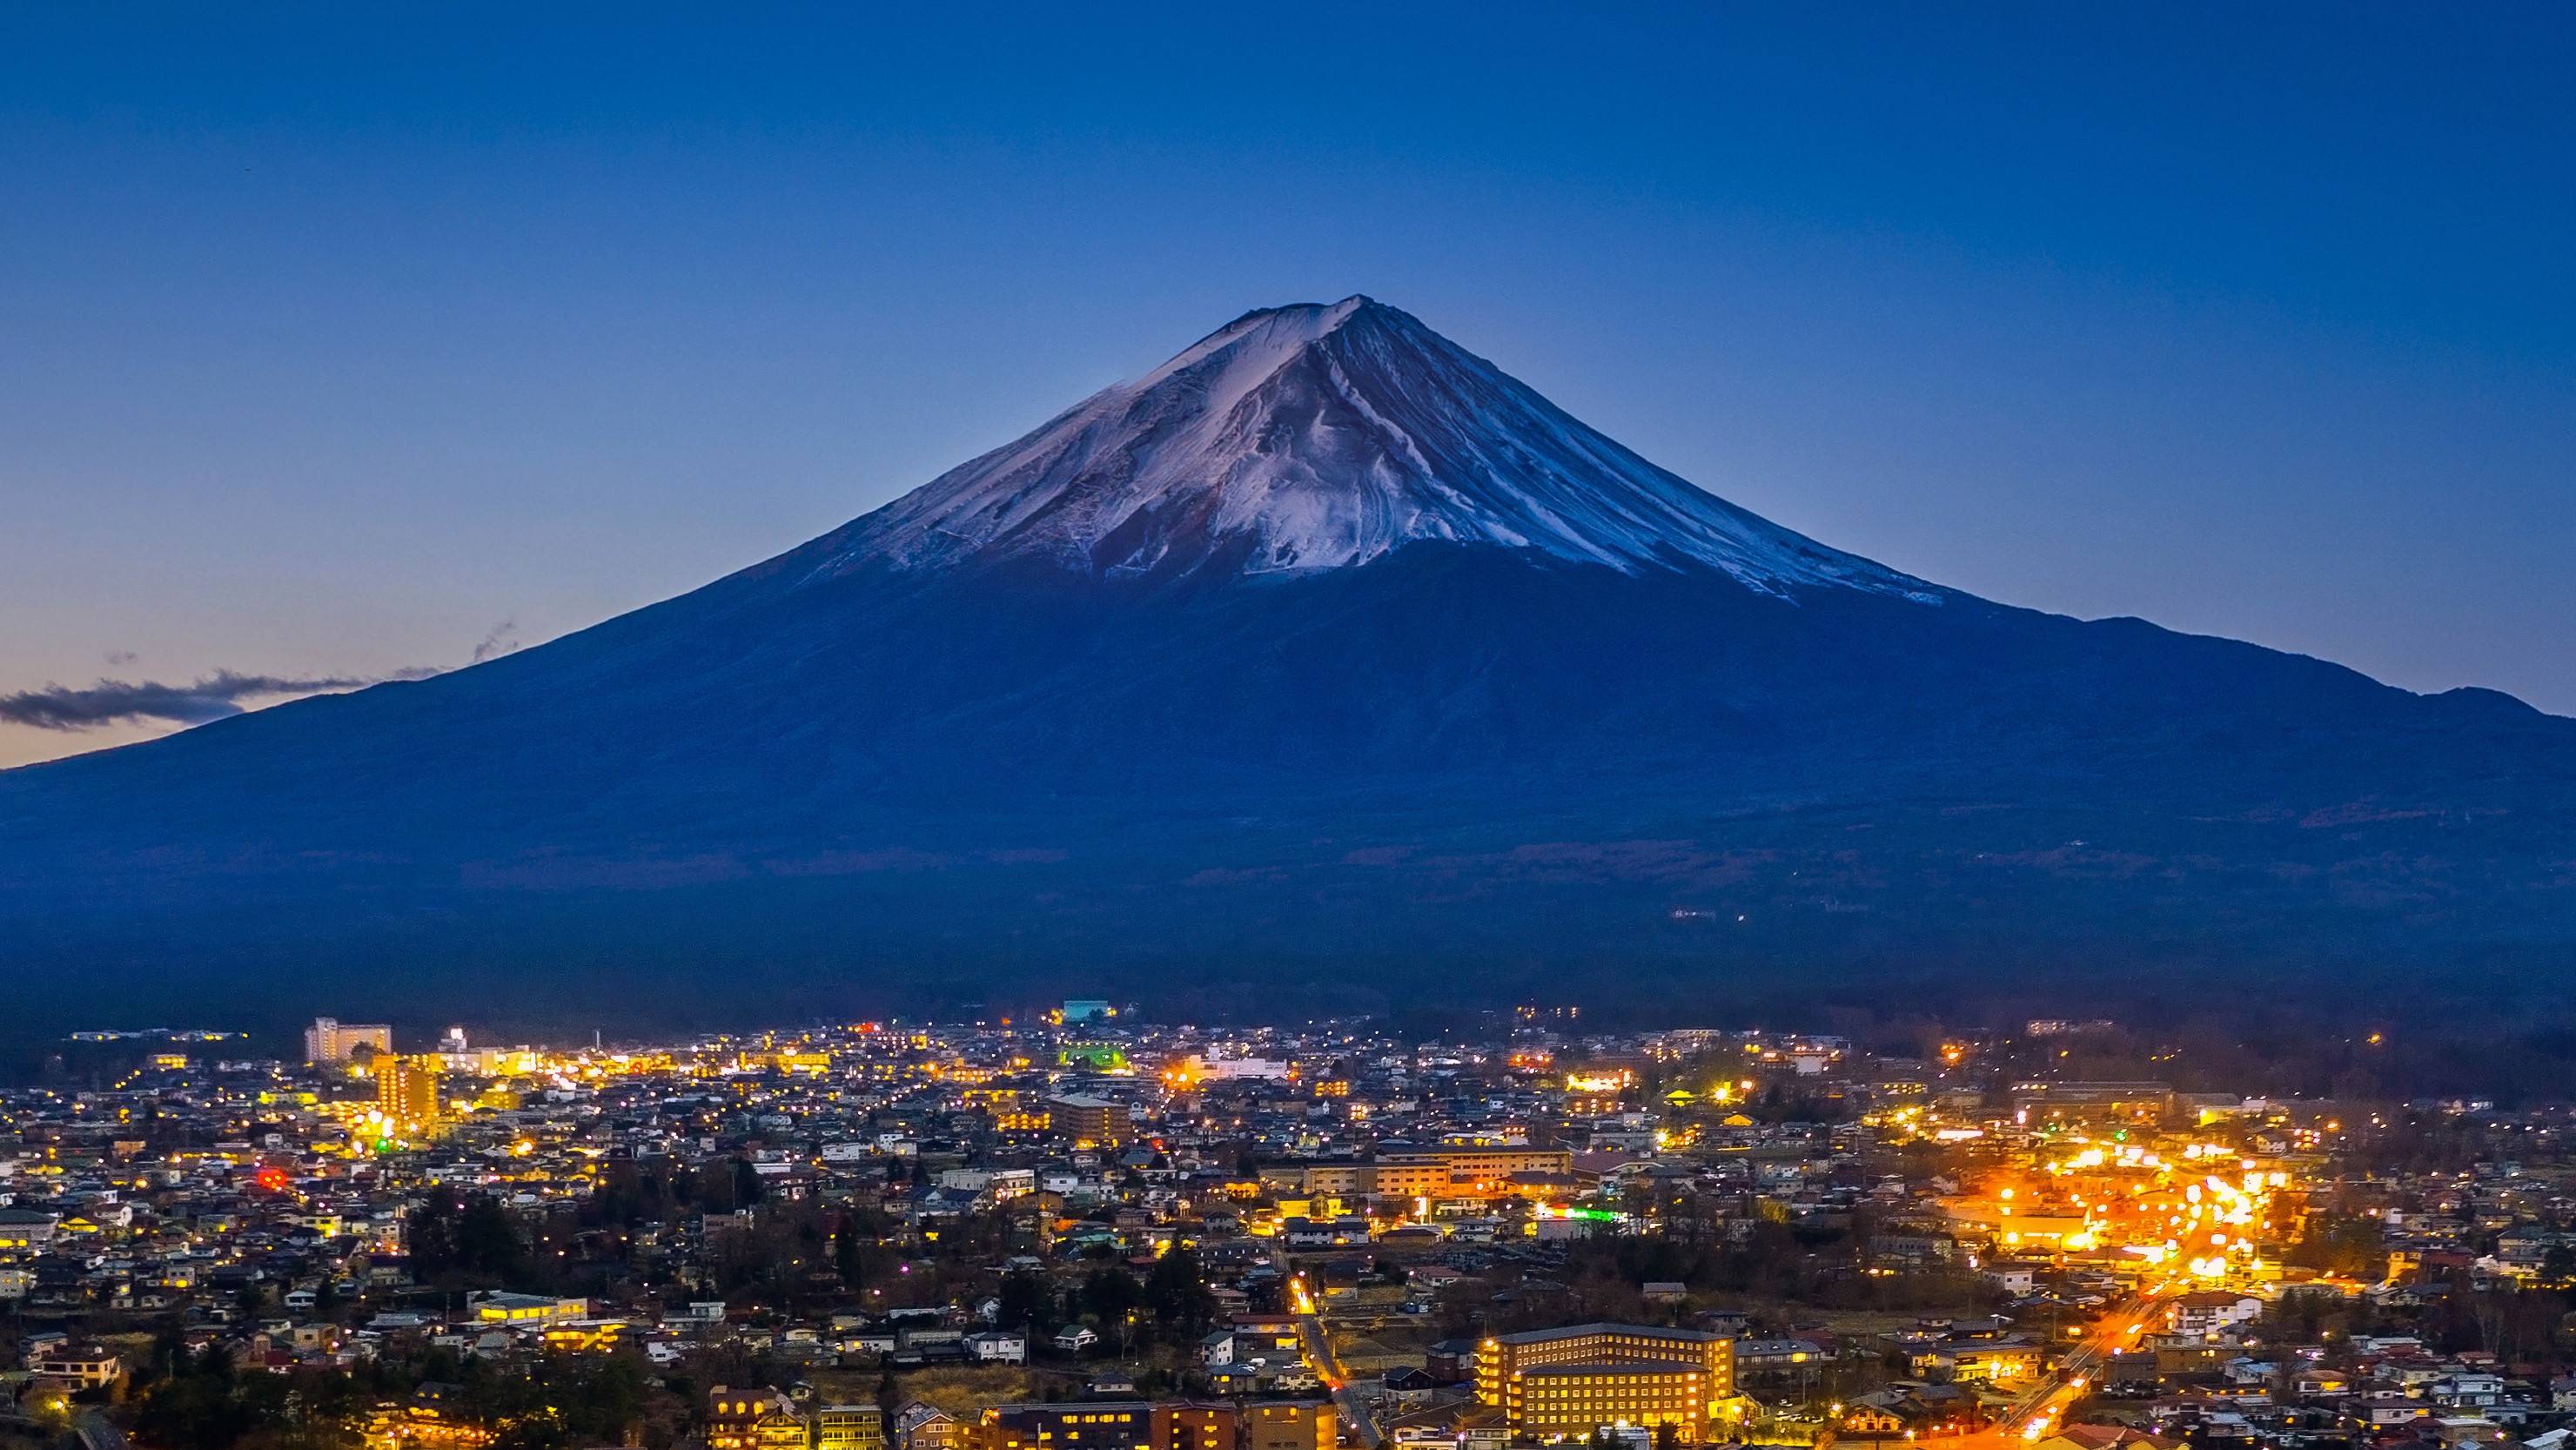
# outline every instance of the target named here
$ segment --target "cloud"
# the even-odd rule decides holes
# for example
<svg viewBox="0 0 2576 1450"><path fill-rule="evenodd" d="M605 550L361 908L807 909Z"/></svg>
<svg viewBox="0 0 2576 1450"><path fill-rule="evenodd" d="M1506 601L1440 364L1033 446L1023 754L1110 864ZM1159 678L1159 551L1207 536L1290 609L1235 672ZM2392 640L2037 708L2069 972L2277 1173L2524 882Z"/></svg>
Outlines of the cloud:
<svg viewBox="0 0 2576 1450"><path fill-rule="evenodd" d="M53 730L83 730L126 721L153 720L192 726L244 712L252 700L354 689L379 682L375 679L343 676L285 677L220 670L188 684L102 679L83 689L54 685L0 696L0 721ZM405 671L385 678L418 678L422 672Z"/></svg>
<svg viewBox="0 0 2576 1450"><path fill-rule="evenodd" d="M520 646L514 619L506 619L493 628L471 652L468 664L478 664L516 651Z"/></svg>
<svg viewBox="0 0 2576 1450"><path fill-rule="evenodd" d="M122 667L136 662L140 658L136 652L128 650L112 651L104 657L106 663L112 667Z"/></svg>
<svg viewBox="0 0 2576 1450"><path fill-rule="evenodd" d="M446 672L442 666L415 666L371 676L281 676L218 670L187 684L101 679L82 689L52 684L0 696L0 722L56 731L79 731L132 721L158 721L190 727L246 712L254 701L354 690L380 683L426 679ZM470 652L469 666L511 653L521 648L514 618L497 624ZM105 657L111 665L129 664L139 657L132 651L115 651Z"/></svg>

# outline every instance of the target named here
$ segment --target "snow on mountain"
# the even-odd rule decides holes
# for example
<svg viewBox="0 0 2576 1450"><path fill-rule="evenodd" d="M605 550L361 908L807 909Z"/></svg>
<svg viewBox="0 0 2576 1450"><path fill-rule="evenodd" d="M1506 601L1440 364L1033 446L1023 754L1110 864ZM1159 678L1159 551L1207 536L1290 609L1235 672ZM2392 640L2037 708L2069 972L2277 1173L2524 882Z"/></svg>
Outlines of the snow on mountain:
<svg viewBox="0 0 2576 1450"><path fill-rule="evenodd" d="M1755 591L1785 595L1804 587L1844 587L1939 601L1937 588L1782 528L1702 491L1566 414L1536 392L1397 309L1359 297L1249 312L1137 380L1103 390L1014 443L975 459L791 556L790 568L830 576L877 562L908 570L945 568L976 559L1036 558L1097 576L1171 575L1213 569L1249 575L1298 573L1368 564L1412 543L1439 541L1485 545L1627 572L1717 568Z"/></svg>

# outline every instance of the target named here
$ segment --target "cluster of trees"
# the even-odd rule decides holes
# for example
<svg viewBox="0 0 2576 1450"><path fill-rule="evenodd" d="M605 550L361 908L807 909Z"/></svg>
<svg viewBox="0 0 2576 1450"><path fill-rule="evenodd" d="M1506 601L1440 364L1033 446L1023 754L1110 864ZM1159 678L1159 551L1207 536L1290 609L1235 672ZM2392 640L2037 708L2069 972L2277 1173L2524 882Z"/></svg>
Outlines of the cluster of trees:
<svg viewBox="0 0 2576 1450"><path fill-rule="evenodd" d="M1187 1344L1208 1330L1216 1309L1195 1253L1178 1247L1163 1255L1141 1279L1122 1265L1100 1265L1061 1292L1042 1274L1019 1270L1005 1276L999 1290L1001 1324L1042 1335L1063 1324L1090 1321L1110 1342L1118 1342L1121 1331L1133 1329L1133 1344L1158 1340Z"/></svg>
<svg viewBox="0 0 2576 1450"><path fill-rule="evenodd" d="M1974 1275L1950 1264L1908 1265L1895 1274L1863 1274L1863 1268L1879 1267L1871 1247L1882 1225L1866 1207L1828 1220L1793 1224L1773 1205L1756 1203L1754 1217L1744 1222L1745 1198L1736 1194L1707 1195L1685 1189L1656 1207L1663 1232L1654 1236L1610 1235L1576 1241L1569 1249L1569 1274L1599 1273L1631 1282L1677 1281L1694 1290L1803 1303L1835 1309L1968 1311L1992 1307L2001 1295Z"/></svg>
<svg viewBox="0 0 2576 1450"><path fill-rule="evenodd" d="M879 1212L769 1199L745 1160L729 1160L732 1166L612 1172L580 1205L530 1220L486 1194L439 1195L415 1209L406 1223L414 1277L422 1285L448 1290L506 1287L530 1292L599 1294L626 1287L652 1265L636 1256L640 1231L704 1213L731 1215L743 1206L756 1209L747 1223L729 1224L710 1236L703 1265L712 1293L749 1293L793 1310L836 1296L857 1295L898 1281L901 1258L883 1245L889 1222ZM960 1253L997 1252L1005 1239L1001 1224L970 1224L954 1234Z"/></svg>
<svg viewBox="0 0 2576 1450"><path fill-rule="evenodd" d="M2286 1294L2266 1315L2257 1330L2264 1340L2296 1344L2323 1343L2328 1363L2348 1368L2352 1361L2351 1341L2355 1335L2414 1335L2444 1354L2483 1349L2508 1365L2564 1362L2576 1353L2576 1293L2563 1286L2474 1288L2465 1273L2425 1286L2426 1303L2415 1309L2381 1309L2368 1300L2347 1300L2338 1295L2311 1293Z"/></svg>
<svg viewBox="0 0 2576 1450"><path fill-rule="evenodd" d="M768 1197L767 1188L748 1159L737 1157L692 1168L662 1161L641 1165L631 1160L613 1161L579 1213L584 1225L632 1227L670 1222L705 1214L725 1214L762 1204Z"/></svg>
<svg viewBox="0 0 2576 1450"><path fill-rule="evenodd" d="M482 1193L453 1198L441 1194L416 1207L405 1224L414 1277L420 1283L445 1287L494 1287L502 1284L523 1285L532 1269L532 1253L515 1214L497 1200Z"/></svg>
<svg viewBox="0 0 2576 1450"><path fill-rule="evenodd" d="M2375 1279L2383 1273L2387 1262L2381 1220L2369 1214L2322 1211L2310 1215L2303 1236L2289 1247L2284 1256L2287 1265L2363 1279Z"/></svg>
<svg viewBox="0 0 2576 1450"><path fill-rule="evenodd" d="M306 1407L317 1393L326 1401L338 1400L337 1387L317 1383L319 1376L240 1375L229 1352L219 1344L192 1356L172 1334L163 1339L136 1375L133 1433L141 1442L168 1450L226 1450L254 1445L266 1450L346 1450L357 1438L344 1419L324 1406Z"/></svg>
<svg viewBox="0 0 2576 1450"><path fill-rule="evenodd" d="M527 1368L501 1366L438 1349L381 1355L345 1369L302 1367L289 1374L240 1371L224 1344L191 1353L174 1330L163 1334L135 1372L132 1434L137 1443L159 1450L356 1450L366 1417L378 1404L407 1397L426 1384L439 1384L453 1412L479 1419L496 1430L495 1450L563 1450L572 1446L622 1443L648 1420L649 1378L639 1357L628 1355L546 1356Z"/></svg>

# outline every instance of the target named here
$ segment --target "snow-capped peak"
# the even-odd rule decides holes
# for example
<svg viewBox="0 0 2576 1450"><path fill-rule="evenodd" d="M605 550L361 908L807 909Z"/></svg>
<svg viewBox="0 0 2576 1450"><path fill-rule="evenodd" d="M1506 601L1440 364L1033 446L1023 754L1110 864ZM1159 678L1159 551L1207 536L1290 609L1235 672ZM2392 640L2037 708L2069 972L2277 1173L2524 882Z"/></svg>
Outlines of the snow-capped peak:
<svg viewBox="0 0 2576 1450"><path fill-rule="evenodd" d="M1489 546L1629 572L1713 567L1764 593L1828 585L1938 599L1935 588L1769 523L1655 467L1398 309L1356 297L1248 312L1136 381L1107 388L1011 444L973 460L801 552L816 573L834 574L875 562L907 570L949 567L977 558L1032 557L1103 577L1207 570L1275 574L1365 565L1411 544L1433 541Z"/></svg>

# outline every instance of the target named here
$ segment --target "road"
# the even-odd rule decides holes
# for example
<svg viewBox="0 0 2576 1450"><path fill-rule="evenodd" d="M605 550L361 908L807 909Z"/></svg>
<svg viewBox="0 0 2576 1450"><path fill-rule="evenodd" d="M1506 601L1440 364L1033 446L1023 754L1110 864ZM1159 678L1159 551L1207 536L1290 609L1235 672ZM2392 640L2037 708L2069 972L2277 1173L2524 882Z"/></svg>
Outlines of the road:
<svg viewBox="0 0 2576 1450"><path fill-rule="evenodd" d="M1291 1272L1287 1279L1289 1303L1297 1318L1302 1351L1310 1368L1332 1396L1340 1419L1360 1445L1374 1449L1384 1439L1371 1408L1349 1387L1349 1374L1335 1352L1315 1298L1300 1274Z"/></svg>
<svg viewBox="0 0 2576 1450"><path fill-rule="evenodd" d="M74 1424L75 1432L86 1450L132 1450L130 1442L121 1430L95 1409L82 1412Z"/></svg>
<svg viewBox="0 0 2576 1450"><path fill-rule="evenodd" d="M130 1442L120 1429L95 1408L84 1408L72 1419L70 1428L85 1450L134 1450ZM62 1421L41 1419L16 1410L0 1411L0 1423L14 1428L23 1427L41 1432L43 1438L54 1438L62 1427Z"/></svg>
<svg viewBox="0 0 2576 1450"><path fill-rule="evenodd" d="M1930 1450L2002 1450L2043 1437L2061 1423L2065 1411L2083 1396L2110 1355L2133 1347L2152 1329L2165 1301L2179 1288L2170 1280L2151 1284L2097 1318L2076 1347L1997 1418L1991 1428L1956 1436L1931 1437L1919 1442Z"/></svg>

